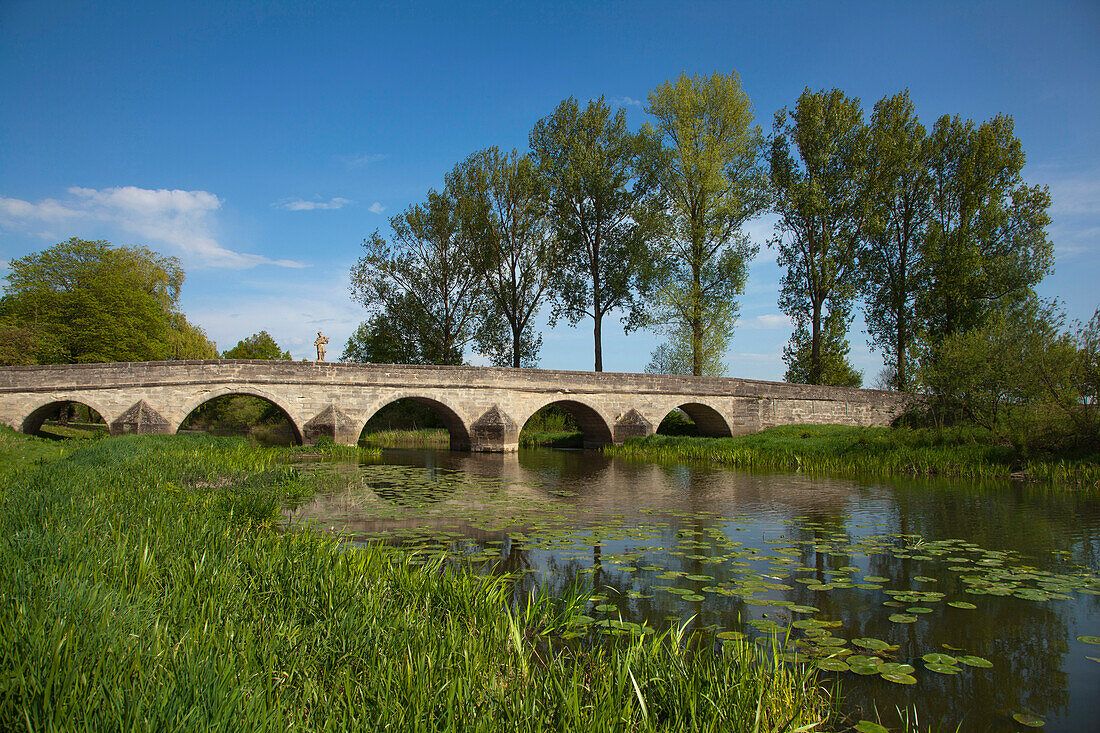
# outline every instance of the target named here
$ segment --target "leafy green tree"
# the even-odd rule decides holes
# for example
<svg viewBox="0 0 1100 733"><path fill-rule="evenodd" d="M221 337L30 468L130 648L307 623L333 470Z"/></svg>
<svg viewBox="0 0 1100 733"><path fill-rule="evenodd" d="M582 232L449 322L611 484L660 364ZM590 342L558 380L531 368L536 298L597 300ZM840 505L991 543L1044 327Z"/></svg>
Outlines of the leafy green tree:
<svg viewBox="0 0 1100 733"><path fill-rule="evenodd" d="M215 345L207 336L203 329L190 323L182 313L172 313L169 322L169 350L168 359L173 360L204 359L218 359L219 355Z"/></svg>
<svg viewBox="0 0 1100 733"><path fill-rule="evenodd" d="M482 229L484 252L484 276L488 304L485 321L476 336L479 351L489 356L496 366L536 366L541 337L534 333L533 322L548 293L555 260L548 225L549 191L532 158L514 151L505 153L493 147L472 155L458 167L450 180L451 189L456 198L463 201Z"/></svg>
<svg viewBox="0 0 1100 733"><path fill-rule="evenodd" d="M666 342L658 346L651 355L651 360L644 370L648 373L669 374L699 374L707 376L724 376L727 372L727 365L724 360L727 346L732 331L731 319L709 318L706 323L700 339L696 339L696 335L685 323L668 330ZM696 359L698 355L698 371L696 371Z"/></svg>
<svg viewBox="0 0 1100 733"><path fill-rule="evenodd" d="M656 303L653 323L677 331L687 331L692 374L704 374L704 361L712 371L721 361L721 353L715 362L714 346L704 343L720 333L731 338L738 311L737 299L744 291L748 263L759 251L740 230L742 225L766 206L767 175L760 163L763 139L759 126L754 125L753 108L736 72L707 76L683 74L673 82L666 82L650 92L647 112L655 118L656 136L661 142L646 162L668 205L668 218L660 238L659 266L655 270Z"/></svg>
<svg viewBox="0 0 1100 733"><path fill-rule="evenodd" d="M262 330L238 342L236 346L226 351L223 356L228 359L250 359L291 361L290 352L282 350L272 336L266 330Z"/></svg>
<svg viewBox="0 0 1100 733"><path fill-rule="evenodd" d="M36 363L135 361L161 360L171 355L174 343L172 323L185 274L177 259L160 255L142 247L112 247L109 243L72 238L46 250L11 260L0 321L31 350Z"/></svg>
<svg viewBox="0 0 1100 733"><path fill-rule="evenodd" d="M346 362L401 364L417 364L424 363L416 343L399 324L399 316L384 311L373 314L368 320L363 322L349 338L340 359Z"/></svg>
<svg viewBox="0 0 1100 733"><path fill-rule="evenodd" d="M551 221L560 260L553 271L552 287L553 301L552 320L565 316L573 326L586 317L593 319L594 371L602 371L602 321L610 311L625 310L625 326L628 331L644 319L644 305L637 296L637 276L647 264L647 243L656 227L656 209L653 200L655 182L641 171L641 163L657 143L646 133L630 133L623 110L613 113L603 98L590 101L583 111L572 97L560 103L553 114L537 122L530 135L530 146L551 194Z"/></svg>
<svg viewBox="0 0 1100 733"><path fill-rule="evenodd" d="M992 313L981 326L949 335L940 343L936 360L925 364L925 380L942 410L960 409L964 419L992 430L1024 451L1037 446L1055 447L1059 445L1100 445L1100 423L1097 419L1094 380L1090 386L1088 363L1096 364L1096 339L1097 317L1075 334L1064 328L1064 315L1055 304L1034 298Z"/></svg>
<svg viewBox="0 0 1100 733"><path fill-rule="evenodd" d="M849 323L831 313L825 320L819 351L819 375L816 381L811 381L812 355L811 337L804 321L796 321L796 328L789 343L784 348L783 358L787 366L784 381L796 383L807 383L849 387L861 387L863 382L862 373L854 368L848 358L849 346L846 336Z"/></svg>
<svg viewBox="0 0 1100 733"><path fill-rule="evenodd" d="M836 89L815 93L806 88L793 110L783 109L776 113L771 153L771 180L776 193L777 234L770 243L778 248L778 263L785 268L779 305L807 333L809 349L808 360L803 381L818 385L826 380L823 343L827 331L849 324L850 304L860 285L857 258L867 219L867 158L869 138L858 99L848 97ZM801 333L796 332L790 345L794 354L802 353Z"/></svg>
<svg viewBox="0 0 1100 733"><path fill-rule="evenodd" d="M916 385L915 364L918 344L922 333L921 324L916 312L916 298L926 277L923 246L931 217L931 182L927 162L929 144L926 129L920 124L907 91L879 100L870 121L869 171L871 191L868 197L871 209L865 242L860 254L865 304L865 319L872 346L884 353L889 361L889 388L910 392Z"/></svg>
<svg viewBox="0 0 1100 733"><path fill-rule="evenodd" d="M923 244L923 255L928 271L927 281L921 288L917 306L924 320L933 350L946 337L982 326L992 314L1028 300L1034 287L1053 268L1053 246L1046 234L1051 200L1047 187L1027 186L1020 175L1026 159L1020 141L1015 137L1012 117L1000 115L976 127L972 120L943 116L935 123L930 137L928 162L932 188L932 220Z"/></svg>
<svg viewBox="0 0 1100 733"><path fill-rule="evenodd" d="M351 292L353 297L375 313L382 312L394 319L394 325L416 343L416 350L426 364L462 364L465 348L475 337L479 320L485 311L484 278L486 257L484 242L483 212L466 200L456 200L450 182L462 172L456 171L448 175L449 183L442 193L431 190L425 203L411 206L404 212L391 218L392 239L389 243L376 232L363 242L364 253L351 271Z"/></svg>

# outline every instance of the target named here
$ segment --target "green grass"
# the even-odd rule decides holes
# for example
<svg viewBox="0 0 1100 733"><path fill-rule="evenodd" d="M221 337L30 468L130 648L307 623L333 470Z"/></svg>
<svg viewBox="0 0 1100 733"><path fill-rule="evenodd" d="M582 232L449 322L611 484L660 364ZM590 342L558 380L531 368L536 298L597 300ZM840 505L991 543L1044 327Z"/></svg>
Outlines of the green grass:
<svg viewBox="0 0 1100 733"><path fill-rule="evenodd" d="M446 429L432 428L428 429L386 430L366 433L360 436L359 445L384 448L419 447L430 447L447 448L450 443L450 435Z"/></svg>
<svg viewBox="0 0 1100 733"><path fill-rule="evenodd" d="M346 730L818 730L830 707L808 672L776 664L755 644L693 643L680 629L640 638L564 640L561 636L588 597L580 587L562 598L535 596L516 602L509 576L483 577L439 559L428 562L378 545L359 549L312 530L281 528L281 507L316 489L285 460L291 451L206 435L128 436L64 446L0 430L0 439L0 646L0 730Z"/></svg>
<svg viewBox="0 0 1100 733"><path fill-rule="evenodd" d="M519 440L520 447L529 448L547 447L552 448L582 448L584 441L583 432L567 430L546 432L540 432L524 430L520 433Z"/></svg>
<svg viewBox="0 0 1100 733"><path fill-rule="evenodd" d="M1011 446L997 443L987 431L971 428L921 429L794 425L772 428L746 436L722 439L657 435L628 439L623 446L606 446L604 452L621 457L668 461L703 460L748 469L816 472L820 473L955 477L975 480L1021 478L1083 488L1100 488L1100 456L1022 460Z"/></svg>

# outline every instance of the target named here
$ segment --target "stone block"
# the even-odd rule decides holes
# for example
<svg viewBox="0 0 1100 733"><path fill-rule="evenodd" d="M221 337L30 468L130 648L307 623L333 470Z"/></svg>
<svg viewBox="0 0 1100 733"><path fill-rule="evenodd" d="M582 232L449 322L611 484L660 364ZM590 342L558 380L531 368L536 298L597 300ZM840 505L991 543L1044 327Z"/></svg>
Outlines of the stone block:
<svg viewBox="0 0 1100 733"><path fill-rule="evenodd" d="M329 437L336 443L348 445L356 445L359 438L359 423L337 407L331 403L314 417L305 423L302 429L302 440L304 445L314 445L321 437Z"/></svg>
<svg viewBox="0 0 1100 733"><path fill-rule="evenodd" d="M143 400L139 400L129 408L118 418L110 424L109 428L111 435L136 434L166 434L174 432L168 421Z"/></svg>
<svg viewBox="0 0 1100 733"><path fill-rule="evenodd" d="M470 450L477 452L503 452L514 451L518 449L518 440L519 428L515 421L496 404L493 406L472 423L469 430L470 440Z"/></svg>

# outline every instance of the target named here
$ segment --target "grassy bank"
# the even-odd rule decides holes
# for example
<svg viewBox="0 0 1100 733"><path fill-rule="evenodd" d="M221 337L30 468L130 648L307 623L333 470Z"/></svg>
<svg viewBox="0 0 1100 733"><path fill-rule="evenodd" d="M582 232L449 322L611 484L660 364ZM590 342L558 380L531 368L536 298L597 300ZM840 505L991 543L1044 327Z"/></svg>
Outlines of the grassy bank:
<svg viewBox="0 0 1100 733"><path fill-rule="evenodd" d="M702 460L748 469L798 471L853 475L857 474L955 477L971 479L997 479L1022 478L1084 488L1100 488L1100 456L1055 457L1024 459L1010 446L995 442L987 431L970 428L931 429L871 428L832 426L793 425L773 428L742 437L721 439L657 435L628 439L624 445L604 447L605 453L622 457L669 461Z"/></svg>
<svg viewBox="0 0 1100 733"><path fill-rule="evenodd" d="M828 711L811 678L796 669L773 666L754 644L691 645L675 631L665 635L564 643L557 636L579 612L588 594L514 602L510 577L484 578L437 561L424 567L406 555L385 548L347 549L337 539L306 530L280 531L280 507L314 490L286 461L287 451L202 435L134 436L87 442L62 454L58 444L3 431L0 435L0 492L0 714L0 730L253 730L376 729L411 730L815 730Z"/></svg>

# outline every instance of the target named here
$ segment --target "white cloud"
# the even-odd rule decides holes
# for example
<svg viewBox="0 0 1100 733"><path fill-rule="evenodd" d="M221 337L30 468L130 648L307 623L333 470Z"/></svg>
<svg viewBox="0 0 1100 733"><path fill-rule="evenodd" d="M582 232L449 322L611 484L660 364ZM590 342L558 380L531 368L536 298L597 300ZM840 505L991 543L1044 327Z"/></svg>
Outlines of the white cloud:
<svg viewBox="0 0 1100 733"><path fill-rule="evenodd" d="M781 314L763 314L751 319L742 320L741 324L742 328L769 330L790 330L794 325L788 316Z"/></svg>
<svg viewBox="0 0 1100 733"><path fill-rule="evenodd" d="M341 158L343 162L350 167L360 167L364 166L387 159L390 155L379 153L373 153L367 154L361 153Z"/></svg>
<svg viewBox="0 0 1100 733"><path fill-rule="evenodd" d="M74 187L68 189L69 198L65 200L45 199L37 203L0 197L0 226L29 230L44 225L59 225L69 231L73 228L104 227L154 243L158 242L167 245L186 258L193 258L205 265L240 269L262 264L269 264L286 267L305 267L301 263L289 260L273 260L260 255L236 252L222 247L214 236L215 212L222 206L222 200L210 192L160 189L144 189L132 186L101 189Z"/></svg>
<svg viewBox="0 0 1100 733"><path fill-rule="evenodd" d="M342 208L352 203L349 199L338 197L334 197L327 201L315 200L309 201L301 199L284 199L271 205L274 207L281 208L290 211L337 210Z"/></svg>
<svg viewBox="0 0 1100 733"><path fill-rule="evenodd" d="M368 211L375 214L381 214L385 211L387 207L376 201L368 207Z"/></svg>
<svg viewBox="0 0 1100 733"><path fill-rule="evenodd" d="M610 99L609 101L612 105L623 106L641 106L642 102L640 100L634 99L628 96L623 96L621 97L615 97Z"/></svg>

